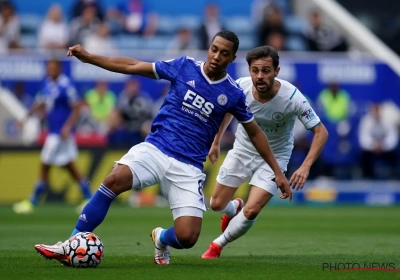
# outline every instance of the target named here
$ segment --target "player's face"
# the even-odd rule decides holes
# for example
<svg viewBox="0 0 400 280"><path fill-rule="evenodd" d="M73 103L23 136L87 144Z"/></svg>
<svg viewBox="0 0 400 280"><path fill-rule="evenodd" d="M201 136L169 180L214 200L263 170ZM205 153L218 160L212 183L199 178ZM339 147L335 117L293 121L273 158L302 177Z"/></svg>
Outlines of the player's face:
<svg viewBox="0 0 400 280"><path fill-rule="evenodd" d="M49 61L47 67L47 72L48 76L52 78L53 80L57 78L59 76L60 72L60 67L58 63L53 61Z"/></svg>
<svg viewBox="0 0 400 280"><path fill-rule="evenodd" d="M273 65L272 59L270 56L265 58L258 59L252 61L249 70L252 80L254 86L259 93L267 93L273 88L274 82L275 77L278 75L280 68L275 69Z"/></svg>
<svg viewBox="0 0 400 280"><path fill-rule="evenodd" d="M233 62L236 56L233 52L233 42L225 39L217 35L214 39L209 48L208 52L207 65L207 69L209 73L217 73L225 71L228 65Z"/></svg>

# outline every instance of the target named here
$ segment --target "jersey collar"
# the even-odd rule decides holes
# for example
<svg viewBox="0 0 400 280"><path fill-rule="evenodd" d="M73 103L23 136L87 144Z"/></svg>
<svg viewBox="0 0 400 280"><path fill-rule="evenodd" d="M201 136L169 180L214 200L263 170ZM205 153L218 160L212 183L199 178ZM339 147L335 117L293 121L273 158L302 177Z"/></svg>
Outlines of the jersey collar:
<svg viewBox="0 0 400 280"><path fill-rule="evenodd" d="M200 66L201 70L201 72L203 76L207 81L210 84L216 84L220 83L224 81L228 78L228 74L225 75L222 79L214 81L211 81L207 75L205 73L203 68L205 63L206 62L202 62Z"/></svg>

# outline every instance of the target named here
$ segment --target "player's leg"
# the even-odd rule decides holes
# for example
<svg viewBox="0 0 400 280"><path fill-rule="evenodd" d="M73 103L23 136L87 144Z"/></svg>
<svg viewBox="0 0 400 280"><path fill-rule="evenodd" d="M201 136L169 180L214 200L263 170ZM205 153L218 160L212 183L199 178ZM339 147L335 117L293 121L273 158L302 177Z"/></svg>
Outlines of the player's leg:
<svg viewBox="0 0 400 280"><path fill-rule="evenodd" d="M57 156L58 163L66 168L73 179L79 184L83 197L86 202L90 199L92 195L86 178L83 177L77 168L74 162L78 155L78 149L74 139L71 135L70 137L61 141Z"/></svg>
<svg viewBox="0 0 400 280"><path fill-rule="evenodd" d="M108 211L111 204L118 195L131 189L132 187L132 182L137 179L133 177L131 169L127 166L122 164L117 164L112 171L104 180L100 187L86 205L83 209L74 229L71 236L79 232L92 232L96 227L102 223Z"/></svg>
<svg viewBox="0 0 400 280"><path fill-rule="evenodd" d="M171 208L174 220L174 225L166 229L163 229L159 227L153 230L151 236L155 246L154 262L158 264L168 264L170 260L168 247L170 246L176 249L188 249L194 246L198 239L201 230L203 213L206 209L204 202L203 188L205 177L201 170L193 166L174 160L160 184L160 185L167 198Z"/></svg>
<svg viewBox="0 0 400 280"><path fill-rule="evenodd" d="M128 153L121 158L114 167L112 171L104 180L100 187L96 192L82 211L77 222L74 230L71 235L84 231L93 232L96 227L101 224L105 217L111 204L118 195L132 188L137 189L153 185L157 183L165 171L164 167L168 166L168 162L163 158L164 154L157 150L159 154L151 155L152 150L156 149L155 147L146 143L141 143L131 148ZM61 262L65 262L65 253L63 243L60 242L52 246L41 244L35 245L35 248L39 253L47 258L56 259Z"/></svg>
<svg viewBox="0 0 400 280"><path fill-rule="evenodd" d="M77 168L75 163L72 161L65 166L72 178L78 183L83 196L84 200L89 200L91 197L92 196L90 188L87 179L83 177Z"/></svg>
<svg viewBox="0 0 400 280"><path fill-rule="evenodd" d="M37 205L40 200L40 199L43 194L48 188L48 176L50 168L50 165L44 164L46 163L41 163L40 170L40 175L39 179L34 186L33 192L32 193L29 199L24 200L14 204L13 207L13 211L18 214L30 214L34 211L34 207Z"/></svg>
<svg viewBox="0 0 400 280"><path fill-rule="evenodd" d="M248 200L243 209L232 219L222 235L221 235L213 241L206 252L202 256L202 258L218 258L223 248L229 243L241 237L253 226L258 215L263 208L269 201L275 193L277 189L275 182L273 181L274 177L274 174L268 166L266 169L258 169L254 174L250 182L251 188Z"/></svg>
<svg viewBox="0 0 400 280"><path fill-rule="evenodd" d="M215 211L222 213L223 215L221 219L221 231L224 231L233 217L241 210L244 204L243 200L239 198L232 200L233 197L238 187L248 180L253 173L249 167L252 161L253 157L246 154L239 154L234 150L230 150L227 155L221 167L218 175L216 179L217 182L210 200L210 207Z"/></svg>

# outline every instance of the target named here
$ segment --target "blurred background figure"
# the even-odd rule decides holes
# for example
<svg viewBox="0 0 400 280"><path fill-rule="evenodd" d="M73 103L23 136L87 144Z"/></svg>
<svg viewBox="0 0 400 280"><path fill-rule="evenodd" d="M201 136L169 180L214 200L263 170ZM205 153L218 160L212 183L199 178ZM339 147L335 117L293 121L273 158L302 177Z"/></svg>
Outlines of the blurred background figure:
<svg viewBox="0 0 400 280"><path fill-rule="evenodd" d="M193 51L198 49L197 44L195 38L194 38L191 30L187 28L180 28L177 33L175 37L167 47L166 54L170 56L173 56L182 53L182 51Z"/></svg>
<svg viewBox="0 0 400 280"><path fill-rule="evenodd" d="M63 19L63 12L61 6L57 5L51 6L47 14L47 16L41 27L38 35L39 39L39 47L45 49L64 49L67 47L67 43L69 38L69 30L67 25Z"/></svg>
<svg viewBox="0 0 400 280"><path fill-rule="evenodd" d="M18 17L15 12L14 8L11 2L5 1L7 2L0 2L0 53L7 53L9 49L15 49L20 47L19 38L20 40L20 25Z"/></svg>
<svg viewBox="0 0 400 280"><path fill-rule="evenodd" d="M280 8L276 6L272 6L264 10L265 13L262 21L258 28L258 45L265 45L269 43L268 41L275 39L268 38L272 34L276 37L280 35L283 41L288 34L288 32L284 24L284 16Z"/></svg>
<svg viewBox="0 0 400 280"><path fill-rule="evenodd" d="M336 32L330 27L324 24L323 24L321 16L317 11L313 11L310 15L310 28L307 34L309 49L313 51L343 52L348 50L348 46L346 41L340 34Z"/></svg>
<svg viewBox="0 0 400 280"><path fill-rule="evenodd" d="M98 0L76 0L72 10L72 19L77 18L83 16L87 7L91 7L94 9L95 13L95 17L103 21L104 17L103 9L102 8Z"/></svg>
<svg viewBox="0 0 400 280"><path fill-rule="evenodd" d="M397 173L398 159L396 148L399 143L399 135L398 128L391 118L383 118L381 111L381 107L379 103L373 103L366 115L361 118L359 130L359 140L362 151L361 156L361 164L363 176L364 178L375 179L396 179L400 178ZM381 170L380 174L377 172Z"/></svg>
<svg viewBox="0 0 400 280"><path fill-rule="evenodd" d="M103 23L96 27L96 32L87 36L84 40L83 45L87 51L97 54L102 55L112 55L116 53L117 53L117 51L113 41L112 40L110 36L110 29L108 24L107 23Z"/></svg>
<svg viewBox="0 0 400 280"><path fill-rule="evenodd" d="M147 1L137 0L120 0L114 2L112 7L107 11L107 19L110 23L115 31L121 30L127 32L131 34L137 34L142 35L148 37L154 35L157 29L158 19L157 15L152 9Z"/></svg>
<svg viewBox="0 0 400 280"><path fill-rule="evenodd" d="M69 45L82 44L86 38L97 32L96 31L101 23L101 19L97 16L96 11L97 13L96 7L94 3L88 2L90 3L82 5L82 10L80 15L72 19L70 26L70 36Z"/></svg>
<svg viewBox="0 0 400 280"><path fill-rule="evenodd" d="M40 108L45 108L48 128L48 134L42 149L40 158L41 162L40 176L34 188L30 198L14 204L13 207L14 212L18 214L29 214L33 213L35 206L39 203L41 198L44 193L49 191L49 174L51 166L58 166L65 167L69 174L79 185L84 200L79 210L84 206L91 197L91 192L87 183L87 179L80 173L75 164L76 157L78 156L78 150L73 136L75 124L78 119L81 105L81 102L74 86L68 77L63 74L60 61L55 60L50 60L47 64L47 74L44 88L38 96L36 102L30 109L27 115L21 122L22 126L31 115L35 114Z"/></svg>
<svg viewBox="0 0 400 280"><path fill-rule="evenodd" d="M108 88L108 83L104 81L99 81L94 88L88 91L85 95L85 100L88 107L95 127L97 132L101 134L107 134L109 130L110 126L110 118L113 111L116 105L116 94Z"/></svg>
<svg viewBox="0 0 400 280"><path fill-rule="evenodd" d="M124 90L119 94L119 98L117 106L113 112L111 122L112 122L111 131L115 131L115 134L110 134L110 141L115 144L124 144L128 146L132 146L143 141L149 132L144 125L148 120L152 119L151 111L152 101L148 94L141 90L139 81L135 78L130 78L125 84Z"/></svg>
<svg viewBox="0 0 400 280"><path fill-rule="evenodd" d="M200 48L203 50L207 50L209 46L214 35L219 31L225 29L220 18L219 9L218 5L213 3L209 3L205 8L204 13L204 18L202 23L199 29L199 34Z"/></svg>
<svg viewBox="0 0 400 280"><path fill-rule="evenodd" d="M328 85L328 87L324 89L319 93L318 97L318 101L322 109L327 120L332 123L336 123L347 119L350 109L351 101L349 93L345 90L340 88L339 84L337 82L333 82Z"/></svg>

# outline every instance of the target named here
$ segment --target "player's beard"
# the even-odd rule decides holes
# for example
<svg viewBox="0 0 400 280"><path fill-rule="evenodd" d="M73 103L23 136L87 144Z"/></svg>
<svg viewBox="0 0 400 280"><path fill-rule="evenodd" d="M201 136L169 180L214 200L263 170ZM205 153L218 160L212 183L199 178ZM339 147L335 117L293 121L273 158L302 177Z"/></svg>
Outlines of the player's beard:
<svg viewBox="0 0 400 280"><path fill-rule="evenodd" d="M259 94L264 95L269 93L272 89L274 85L274 79L271 80L267 82L265 81L260 82L256 82L254 85Z"/></svg>

